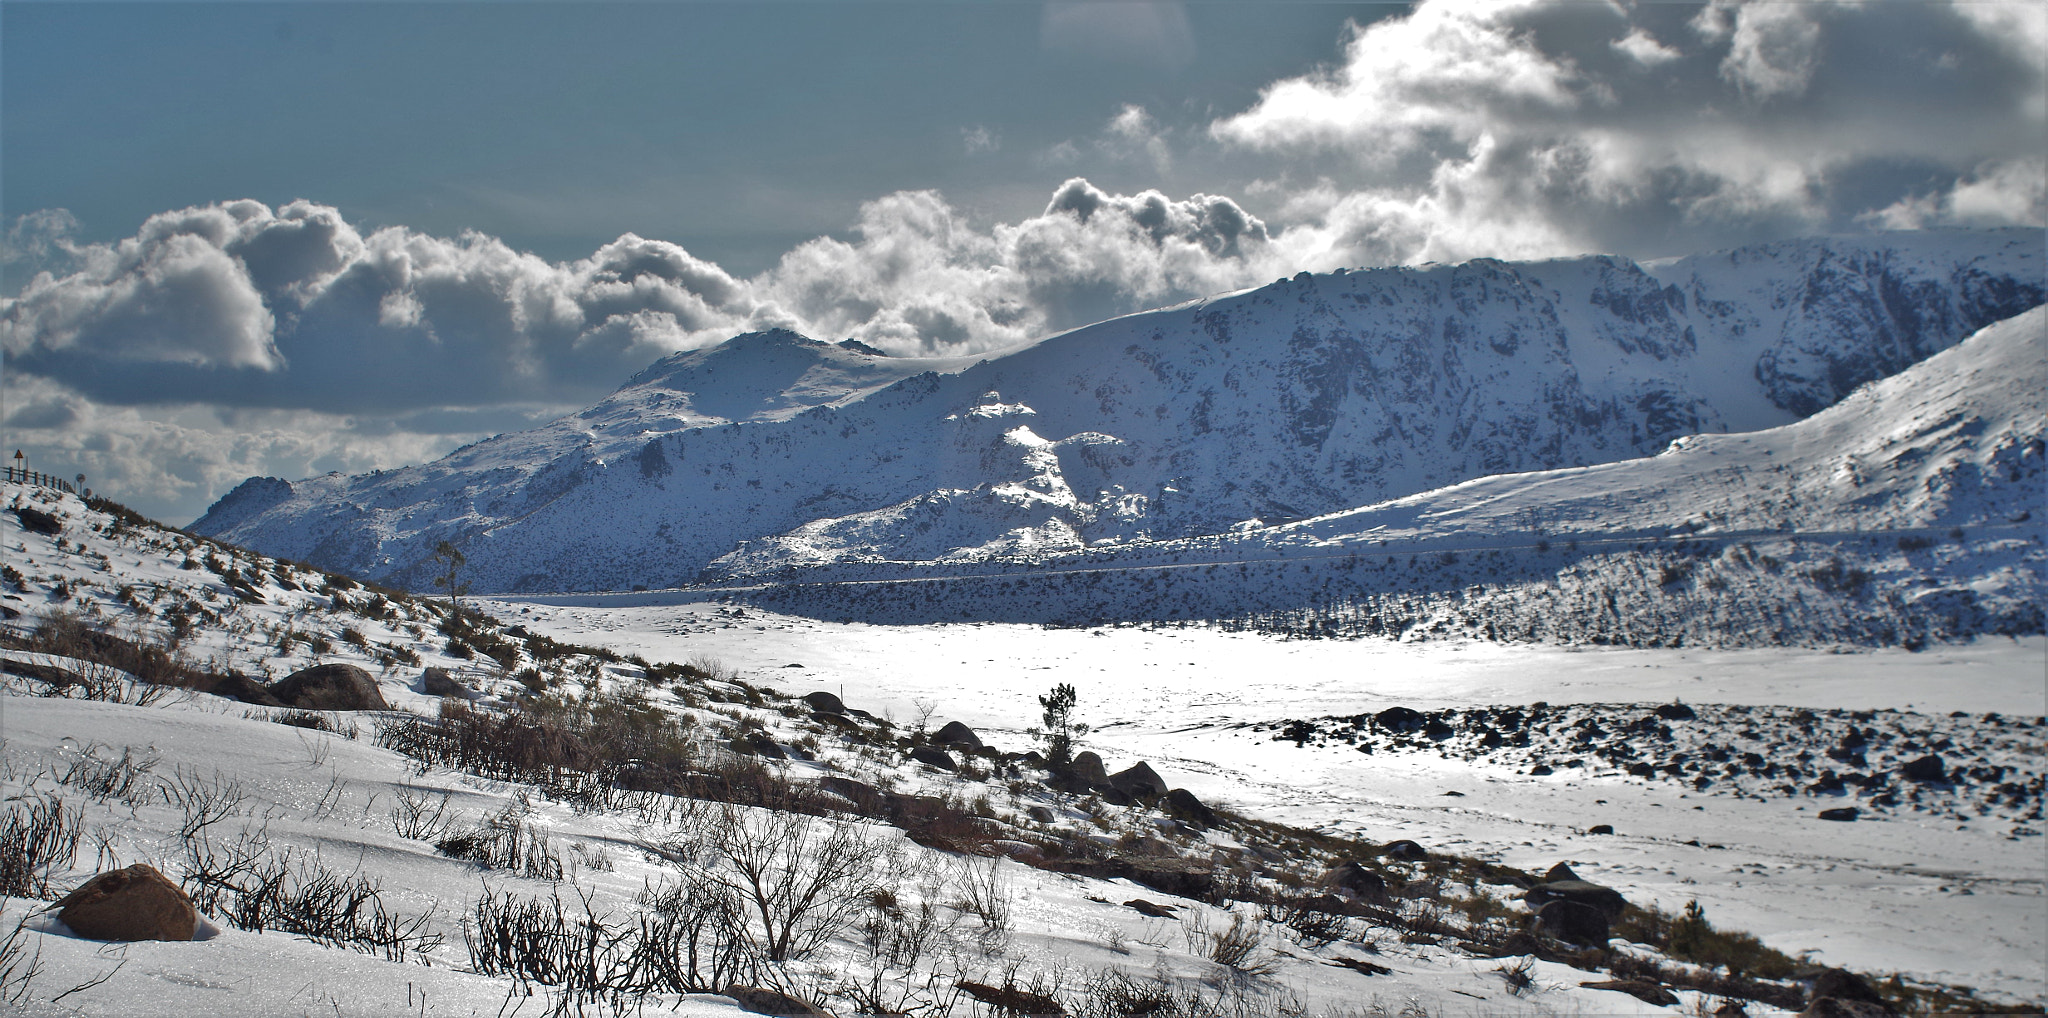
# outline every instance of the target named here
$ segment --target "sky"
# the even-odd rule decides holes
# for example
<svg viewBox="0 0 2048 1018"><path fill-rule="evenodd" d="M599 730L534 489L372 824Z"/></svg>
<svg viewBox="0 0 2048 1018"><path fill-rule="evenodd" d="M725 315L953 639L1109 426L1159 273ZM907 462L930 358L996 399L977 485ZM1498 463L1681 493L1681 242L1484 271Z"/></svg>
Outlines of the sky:
<svg viewBox="0 0 2048 1018"><path fill-rule="evenodd" d="M993 351L1120 313L1336 267L1602 253L1651 258L1813 233L2043 223L2048 123L2048 4L1927 0L1669 3L1425 0L1412 4L1238 2L811 2L119 4L10 2L0 7L0 338L7 437L32 463L178 524L244 479L400 466L591 403L657 357L772 326L907 354Z"/></svg>

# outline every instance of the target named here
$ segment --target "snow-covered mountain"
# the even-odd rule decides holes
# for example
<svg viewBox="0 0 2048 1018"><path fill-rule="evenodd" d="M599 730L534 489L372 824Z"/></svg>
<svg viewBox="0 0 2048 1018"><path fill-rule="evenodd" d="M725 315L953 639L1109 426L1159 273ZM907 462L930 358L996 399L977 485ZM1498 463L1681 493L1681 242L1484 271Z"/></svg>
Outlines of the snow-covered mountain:
<svg viewBox="0 0 2048 1018"><path fill-rule="evenodd" d="M959 561L903 562L827 556L801 534L755 543L714 563L714 570L756 602L818 616L905 622L978 619L1078 624L1106 621L1239 620L1270 630L1333 635L1463 636L1640 645L1863 642L1893 644L2042 631L2048 574L2048 308L2035 308L1792 424L1753 433L1683 436L1656 456L1584 467L1491 476L1297 523L1169 541Z"/></svg>
<svg viewBox="0 0 2048 1018"><path fill-rule="evenodd" d="M1683 435L1753 431L1787 424L2044 300L2041 230L2002 230L1809 239L1641 265L1607 256L1515 264L1496 261L1312 275L1090 326L973 363L897 360L773 332L659 362L600 405L535 431L479 442L433 464L365 476L250 480L215 505L193 529L265 551L408 586L425 586L431 549L444 538L463 548L478 591L595 590L689 582L716 559L724 573L857 561L984 561L1186 538L1318 517L1491 475L1608 463L1653 454Z"/></svg>

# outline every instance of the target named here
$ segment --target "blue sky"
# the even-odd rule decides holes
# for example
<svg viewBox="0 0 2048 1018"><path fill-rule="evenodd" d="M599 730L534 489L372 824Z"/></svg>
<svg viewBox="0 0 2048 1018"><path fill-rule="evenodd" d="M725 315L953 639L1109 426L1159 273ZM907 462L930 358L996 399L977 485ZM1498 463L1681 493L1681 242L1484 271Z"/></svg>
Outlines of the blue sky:
<svg viewBox="0 0 2048 1018"><path fill-rule="evenodd" d="M589 403L659 356L777 325L901 353L990 351L1118 313L1336 267L1607 252L1644 258L1822 232L2042 223L2048 100L2048 5L1957 0L1653 3L1570 0L1426 0L1407 6L1252 1L136 4L10 2L0 6L0 330L8 436L37 463L176 523L247 477L395 467Z"/></svg>
<svg viewBox="0 0 2048 1018"><path fill-rule="evenodd" d="M626 231L673 240L740 273L758 272L799 241L847 228L863 202L896 190L938 188L960 206L1002 219L1035 214L1071 168L1112 189L1204 190L1232 182L1220 167L1169 170L1105 160L1063 167L1046 153L1062 141L1093 135L1127 103L1191 124L1251 105L1263 84L1340 56L1344 24L1400 12L1400 6L1303 3L1133 4L1096 13L1096 47L1085 24L1062 36L1040 3L772 2L436 4L11 4L4 11L5 214L65 207L91 240L125 236L156 211L247 196L275 205L304 197L336 206L360 225L400 224L443 235L475 228L553 259L579 257Z"/></svg>

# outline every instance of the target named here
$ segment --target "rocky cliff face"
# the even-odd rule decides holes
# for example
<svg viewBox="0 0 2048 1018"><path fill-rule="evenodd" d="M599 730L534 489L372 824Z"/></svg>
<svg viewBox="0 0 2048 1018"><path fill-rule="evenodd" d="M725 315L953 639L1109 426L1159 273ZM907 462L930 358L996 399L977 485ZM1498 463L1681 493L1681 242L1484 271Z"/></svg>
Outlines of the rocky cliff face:
<svg viewBox="0 0 2048 1018"><path fill-rule="evenodd" d="M1804 240L1642 265L1606 256L1519 264L1488 262L1313 275L1086 327L978 362L897 360L782 333L742 336L716 349L665 359L597 406L534 431L490 439L423 466L365 476L250 482L221 500L194 529L262 550L409 586L425 585L433 544L447 538L465 549L475 590L592 590L687 583L713 562L738 573L874 559L963 560L1137 544L1286 522L1433 489L1484 475L1610 462L1655 453L1682 434L1752 431L1788 423L2044 299L2041 230L2004 230Z"/></svg>

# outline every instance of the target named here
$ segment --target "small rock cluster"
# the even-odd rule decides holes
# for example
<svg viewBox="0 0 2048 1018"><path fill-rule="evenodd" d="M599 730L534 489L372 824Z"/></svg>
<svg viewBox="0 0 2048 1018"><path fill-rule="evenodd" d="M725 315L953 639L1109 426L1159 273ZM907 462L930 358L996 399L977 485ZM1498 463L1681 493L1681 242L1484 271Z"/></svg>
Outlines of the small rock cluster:
<svg viewBox="0 0 2048 1018"><path fill-rule="evenodd" d="M1807 797L1855 803L1821 811L1822 819L1851 820L1865 814L1911 812L2011 822L2013 837L2038 835L2048 770L2038 749L2048 732L2048 719L1962 714L1943 716L1888 710L1852 711L1740 705L1536 704L1525 707L1485 707L1424 712L1398 705L1370 714L1289 720L1253 726L1275 741L1292 741L1298 746L1351 746L1358 752L1432 752L1445 757L1494 763L1537 777L1555 775L1614 776L1678 784L1696 791L1759 797Z"/></svg>

